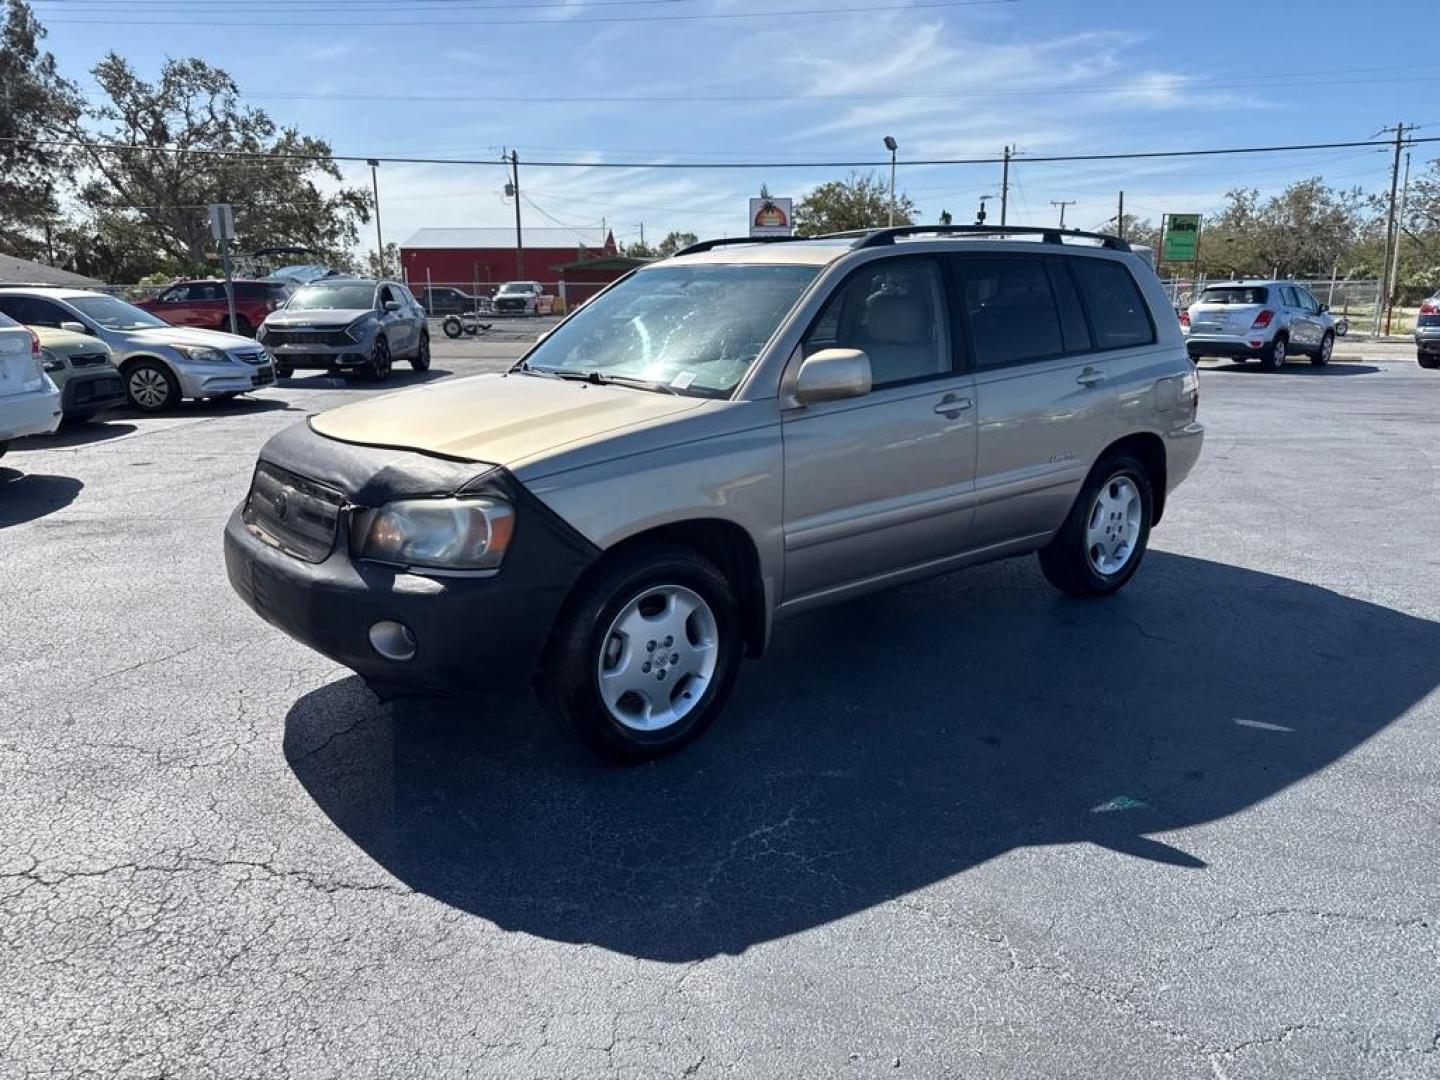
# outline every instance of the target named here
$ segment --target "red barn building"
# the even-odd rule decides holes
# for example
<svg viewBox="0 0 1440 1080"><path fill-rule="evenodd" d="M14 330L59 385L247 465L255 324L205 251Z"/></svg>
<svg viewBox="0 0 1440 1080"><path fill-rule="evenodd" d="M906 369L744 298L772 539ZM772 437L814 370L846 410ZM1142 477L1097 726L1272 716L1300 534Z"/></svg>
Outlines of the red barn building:
<svg viewBox="0 0 1440 1080"><path fill-rule="evenodd" d="M554 228L523 229L523 274L518 271L514 229L502 228L429 228L419 230L400 246L404 279L415 292L429 286L452 286L473 294L490 295L498 284L517 279L540 281L548 292L563 296L572 307L644 261L620 256L612 233Z"/></svg>

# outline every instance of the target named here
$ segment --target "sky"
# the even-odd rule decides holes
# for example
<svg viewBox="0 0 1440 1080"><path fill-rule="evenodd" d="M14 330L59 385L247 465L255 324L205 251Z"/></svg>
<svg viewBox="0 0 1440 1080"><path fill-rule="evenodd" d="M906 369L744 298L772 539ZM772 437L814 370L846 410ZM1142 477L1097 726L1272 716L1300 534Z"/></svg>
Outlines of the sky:
<svg viewBox="0 0 1440 1080"><path fill-rule="evenodd" d="M381 164L379 182L385 240L402 240L420 227L513 225L500 153L514 147L521 157L522 214L527 227L610 228L622 243L684 229L705 236L743 233L748 199L765 183L773 195L800 197L816 184L845 175L845 168L785 167L786 162L888 161L886 134L899 142L898 188L912 197L924 222L949 209L957 222L972 220L981 195L999 196L1000 165L926 166L906 163L928 158L993 157L1013 145L1010 223L1054 224L1064 199L1067 226L1093 229L1114 215L1118 190L1126 190L1126 212L1157 221L1163 213L1212 212L1237 185L1271 191L1309 175L1379 191L1389 184L1390 152L1369 148L1182 160L1069 163L1026 162L1033 156L1345 141L1371 138L1396 121L1421 125L1418 136L1440 136L1440 53L1412 51L1405 27L1432 39L1435 3L1292 2L1207 5L1102 0L372 0L31 0L63 72L93 90L87 70L112 49L153 78L166 57L199 57L233 74L246 101L352 155L467 158L495 165ZM762 167L691 169L643 167L682 162L767 163ZM1440 155L1439 143L1414 148L1416 170ZM351 182L370 182L361 163L346 168ZM530 166L530 161L579 162L580 168Z"/></svg>

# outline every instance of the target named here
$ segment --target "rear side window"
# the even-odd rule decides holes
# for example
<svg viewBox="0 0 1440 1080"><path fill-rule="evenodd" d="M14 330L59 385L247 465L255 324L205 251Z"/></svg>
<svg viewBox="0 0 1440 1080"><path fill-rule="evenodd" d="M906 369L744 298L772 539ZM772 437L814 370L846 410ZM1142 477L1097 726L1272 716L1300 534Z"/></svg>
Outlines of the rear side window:
<svg viewBox="0 0 1440 1080"><path fill-rule="evenodd" d="M190 302L225 300L226 295L223 283L198 282L188 285L187 297Z"/></svg>
<svg viewBox="0 0 1440 1080"><path fill-rule="evenodd" d="M1071 263L1087 307L1097 348L1103 350L1149 345L1157 339L1147 306L1132 275L1126 266L1119 262L1100 258L1084 257L1073 259Z"/></svg>
<svg viewBox="0 0 1440 1080"><path fill-rule="evenodd" d="M828 302L803 342L806 356L827 348L861 349L868 355L875 389L951 373L952 364L944 319L944 296L938 263L926 258L898 258L875 261L854 272Z"/></svg>
<svg viewBox="0 0 1440 1080"><path fill-rule="evenodd" d="M1073 280L1060 260L1047 260L1047 269L1060 319L1065 352L1076 353L1089 351L1093 348L1083 308Z"/></svg>
<svg viewBox="0 0 1440 1080"><path fill-rule="evenodd" d="M961 274L961 299L969 320L977 367L986 368L1059 356L1066 352L1066 340L1045 259L1028 256L962 257L955 259Z"/></svg>
<svg viewBox="0 0 1440 1080"><path fill-rule="evenodd" d="M44 298L19 295L0 295L0 311L22 324L33 326L59 327L62 321L74 320L73 316L57 305Z"/></svg>

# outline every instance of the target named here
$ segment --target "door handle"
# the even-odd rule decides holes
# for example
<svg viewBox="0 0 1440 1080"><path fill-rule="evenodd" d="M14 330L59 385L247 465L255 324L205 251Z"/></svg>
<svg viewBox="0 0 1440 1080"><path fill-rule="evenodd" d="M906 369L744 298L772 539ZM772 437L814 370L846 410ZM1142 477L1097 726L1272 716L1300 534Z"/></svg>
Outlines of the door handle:
<svg viewBox="0 0 1440 1080"><path fill-rule="evenodd" d="M1087 367L1080 372L1076 378L1076 382L1081 385L1088 387L1092 387L1104 381L1106 377L1105 373L1092 367Z"/></svg>
<svg viewBox="0 0 1440 1080"><path fill-rule="evenodd" d="M964 411L972 407L972 400L967 397L963 398L948 392L934 408L934 412L945 416L949 419L955 419Z"/></svg>

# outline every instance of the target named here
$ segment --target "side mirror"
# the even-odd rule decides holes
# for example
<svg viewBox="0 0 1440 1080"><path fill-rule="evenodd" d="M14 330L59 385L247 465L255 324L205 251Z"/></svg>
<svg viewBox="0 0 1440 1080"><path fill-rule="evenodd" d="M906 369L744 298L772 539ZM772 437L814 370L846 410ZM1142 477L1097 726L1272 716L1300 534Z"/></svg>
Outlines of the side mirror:
<svg viewBox="0 0 1440 1080"><path fill-rule="evenodd" d="M1330 311L1329 305L1323 303L1319 305L1319 313L1324 314Z"/></svg>
<svg viewBox="0 0 1440 1080"><path fill-rule="evenodd" d="M872 387L871 367L868 357L862 350L835 348L819 351L804 359L797 374L794 393L796 401L802 406L862 396L869 393Z"/></svg>
<svg viewBox="0 0 1440 1080"><path fill-rule="evenodd" d="M60 329L79 334L89 335L92 333L87 326L77 321L62 321L59 325Z"/></svg>
<svg viewBox="0 0 1440 1080"><path fill-rule="evenodd" d="M386 300L382 306L384 311L388 313L399 311L402 305L398 301L392 300Z"/></svg>

